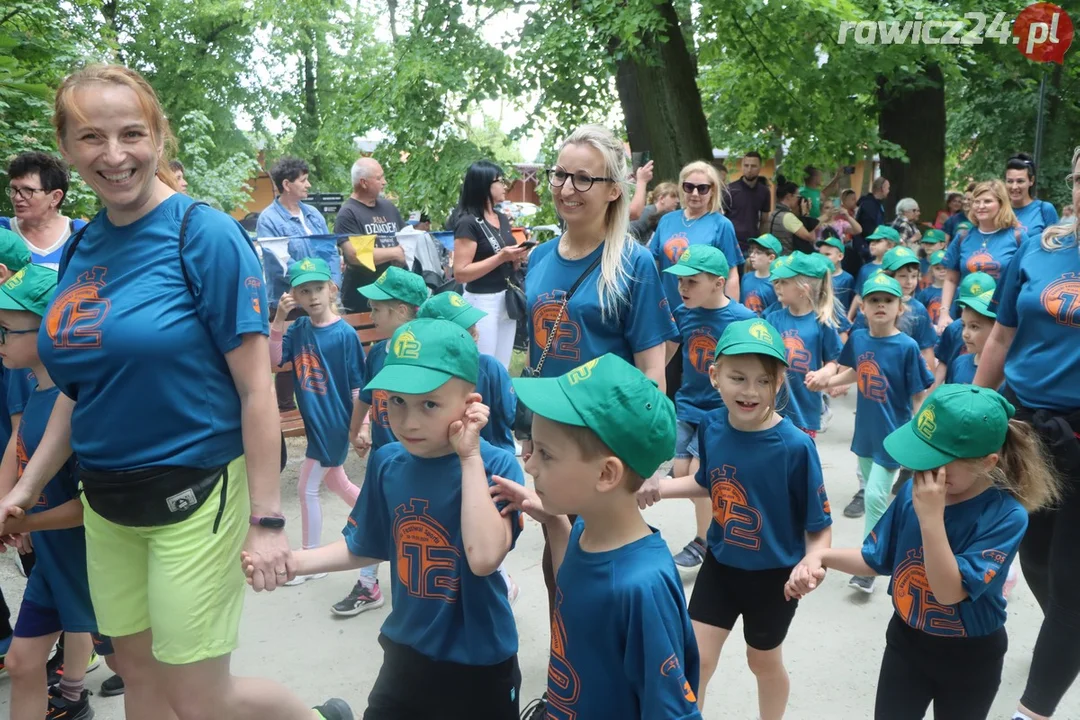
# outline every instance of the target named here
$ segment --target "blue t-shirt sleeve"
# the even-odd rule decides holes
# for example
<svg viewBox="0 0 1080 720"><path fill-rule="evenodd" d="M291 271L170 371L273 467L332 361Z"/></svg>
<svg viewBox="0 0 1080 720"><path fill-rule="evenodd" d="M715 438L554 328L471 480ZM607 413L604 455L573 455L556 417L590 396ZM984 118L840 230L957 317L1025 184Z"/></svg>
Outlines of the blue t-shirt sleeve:
<svg viewBox="0 0 1080 720"><path fill-rule="evenodd" d="M678 339L678 330L673 319L667 298L661 284L657 268L647 254L639 251L635 255L631 271L632 281L628 287L630 307L623 310L628 313L625 324L624 335L633 353L641 352L661 344L668 340Z"/></svg>
<svg viewBox="0 0 1080 720"><path fill-rule="evenodd" d="M1041 206L1040 211L1045 229L1059 222L1059 217L1055 207L1050 203L1045 201L1041 201Z"/></svg>
<svg viewBox="0 0 1080 720"><path fill-rule="evenodd" d="M525 482L523 471L516 459L508 452L491 447L496 454L489 464L487 468L490 473L512 481L524 486ZM513 511L507 516L511 522L512 538L511 548L513 548L523 528L523 519L518 511ZM500 511L505 507L506 502L496 504ZM494 481L489 481L489 486L494 486Z"/></svg>
<svg viewBox="0 0 1080 720"><path fill-rule="evenodd" d="M719 219L719 226L713 245L723 252L731 270L735 269L744 262L743 256L738 244L733 225L728 219L721 216Z"/></svg>
<svg viewBox="0 0 1080 720"><path fill-rule="evenodd" d="M346 345L346 359L349 384L350 390L361 390L366 383L365 361L364 352L358 336L350 330L349 335L351 336Z"/></svg>
<svg viewBox="0 0 1080 720"><path fill-rule="evenodd" d="M1017 503L1010 503L1010 508L1004 516L996 518L991 522L985 522L985 531L980 533L970 544L955 556L961 576L962 586L973 601L990 589L1000 593L1007 574L1004 572L1007 559L1017 550L1027 528L1028 518L1026 511Z"/></svg>
<svg viewBox="0 0 1080 720"><path fill-rule="evenodd" d="M838 357L838 361L839 365L850 368L856 368L856 362L854 342L854 331L849 336Z"/></svg>
<svg viewBox="0 0 1080 720"><path fill-rule="evenodd" d="M708 415L699 425L697 429L698 440L699 462L699 466L695 476L695 481L701 486L707 490L711 490L711 486L707 475L708 465L707 454L706 431L707 427L710 423Z"/></svg>
<svg viewBox="0 0 1080 720"><path fill-rule="evenodd" d="M805 465L805 473L798 473L795 477L805 474L806 483L805 508L804 516L805 520L804 532L818 532L832 525L832 521L829 503L824 483L823 474L817 449L811 441L805 444L802 451L804 458L801 464Z"/></svg>
<svg viewBox="0 0 1080 720"><path fill-rule="evenodd" d="M662 245L660 241L661 235L659 224L650 241L647 248L651 254L654 262L660 262L662 255Z"/></svg>
<svg viewBox="0 0 1080 720"><path fill-rule="evenodd" d="M625 653L623 659L623 670L637 696L642 718L700 718L694 697L696 688L691 685L697 678L686 678L687 667L697 665L686 661L687 652L696 655L696 647L688 647L684 633L685 600L663 584L634 587L624 599L627 622Z"/></svg>
<svg viewBox="0 0 1080 720"><path fill-rule="evenodd" d="M888 507L881 518L865 539L862 548L862 556L867 565L879 575L891 575L894 568L897 539L900 533L900 525L901 513L905 511L910 502L912 482L905 484L896 500Z"/></svg>
<svg viewBox="0 0 1080 720"><path fill-rule="evenodd" d="M395 445L386 445L374 451L370 457L360 494L343 530L343 535L350 554L360 557L367 557L379 560L389 560L393 554L390 520L382 485L386 462L397 449Z"/></svg>
<svg viewBox="0 0 1080 720"><path fill-rule="evenodd" d="M372 345L370 351L367 355L364 362L366 383L371 381L376 373L374 366L377 349L377 345ZM371 405L373 401L373 393L369 390L361 388L360 397L361 401L367 405Z"/></svg>
<svg viewBox="0 0 1080 720"><path fill-rule="evenodd" d="M495 376L493 380L498 398L492 410L493 416L489 422L496 422L508 429L511 436L516 418L517 398L513 388L509 374L506 369L501 363L492 363ZM498 418L493 414L498 413Z"/></svg>
<svg viewBox="0 0 1080 720"><path fill-rule="evenodd" d="M835 361L839 358L842 348L842 343L839 332L836 328L825 324L821 325L822 351L821 364L823 365L829 362Z"/></svg>
<svg viewBox="0 0 1080 720"><path fill-rule="evenodd" d="M927 311L921 309L916 320L917 334L917 340L920 350L934 348L937 342L937 334L932 325Z"/></svg>
<svg viewBox="0 0 1080 720"><path fill-rule="evenodd" d="M996 323L1015 329L1018 325L1017 300L1023 284L1022 279L1021 266L1025 252L1022 248L1009 264L1002 282L997 286L992 305L996 303L996 307L991 307L996 313Z"/></svg>
<svg viewBox="0 0 1080 720"><path fill-rule="evenodd" d="M267 299L262 280L263 271L258 258L245 231L232 219L220 212L209 208L200 207L191 212L182 259L193 287L197 314L208 330L220 352L226 354L240 345L244 334L269 334Z"/></svg>
<svg viewBox="0 0 1080 720"><path fill-rule="evenodd" d="M960 247L963 241L956 239L950 242L946 250L946 253L942 261L942 265L948 269L959 272L960 270Z"/></svg>
<svg viewBox="0 0 1080 720"><path fill-rule="evenodd" d="M911 390L911 394L915 394L927 389L933 384L934 378L927 365L925 360L920 353L910 349L906 354L905 361L905 371L907 382L907 386Z"/></svg>
<svg viewBox="0 0 1080 720"><path fill-rule="evenodd" d="M35 384L30 379L30 371L23 369L5 370L4 378L6 393L7 412L9 416L23 413L31 395Z"/></svg>

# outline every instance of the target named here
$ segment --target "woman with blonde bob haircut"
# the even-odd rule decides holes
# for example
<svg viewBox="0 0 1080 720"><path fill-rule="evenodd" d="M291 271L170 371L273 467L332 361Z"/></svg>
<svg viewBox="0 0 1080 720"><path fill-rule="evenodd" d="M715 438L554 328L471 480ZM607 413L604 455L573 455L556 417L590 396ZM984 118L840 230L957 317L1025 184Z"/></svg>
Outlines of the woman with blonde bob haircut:
<svg viewBox="0 0 1080 720"><path fill-rule="evenodd" d="M70 241L61 260L57 293L46 314L38 340L40 359L61 390L43 438L16 486L0 502L0 526L35 503L42 489L74 451L79 463L91 595L101 633L112 636L118 668L126 683L125 709L128 720L201 720L207 718L298 720L354 718L346 703L336 699L312 710L284 688L267 680L232 677L229 658L236 647L245 586L239 560L242 548L255 560L254 588L272 588L294 577L280 504L278 461L280 439L269 358L267 306L260 262L245 232L234 220L177 192L176 179L168 164L173 135L152 87L135 72L118 65L91 65L67 77L57 91L53 120L61 153L98 196L104 209Z"/></svg>
<svg viewBox="0 0 1080 720"><path fill-rule="evenodd" d="M608 129L594 124L577 128L561 146L555 165L545 171L557 211L565 223L565 232L558 238L537 246L529 260L526 283L530 347L528 373L536 377L558 377L581 365L609 353L617 354L664 388L665 342L679 335L663 293L657 268L649 252L628 235L630 199L625 181L628 172L623 142ZM543 568L551 602L554 586L549 547L545 546ZM528 459L533 451L528 427L518 426L518 436L522 441L522 457Z"/></svg>
<svg viewBox="0 0 1080 720"><path fill-rule="evenodd" d="M969 214L976 226L970 230L965 237L956 239L949 244L942 264L947 271L942 293L938 328L941 333L958 315L959 310L955 302L957 288L964 277L973 272L985 272L1000 282L1024 237L1011 205L1005 183L995 179L978 183L973 189L971 207Z"/></svg>

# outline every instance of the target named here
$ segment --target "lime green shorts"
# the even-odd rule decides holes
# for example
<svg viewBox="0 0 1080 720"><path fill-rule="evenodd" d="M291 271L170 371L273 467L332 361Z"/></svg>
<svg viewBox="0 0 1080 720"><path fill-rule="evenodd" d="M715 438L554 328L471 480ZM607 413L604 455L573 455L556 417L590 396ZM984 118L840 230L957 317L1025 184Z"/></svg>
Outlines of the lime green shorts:
<svg viewBox="0 0 1080 720"><path fill-rule="evenodd" d="M204 504L189 518L177 524L155 527L130 527L114 524L94 512L83 498L90 592L101 634L119 638L152 629L154 657L165 664L187 664L228 654L237 648L245 585L239 557L248 530L250 509L245 460L242 455L227 466L227 500L216 535L212 529L220 507L220 482Z"/></svg>

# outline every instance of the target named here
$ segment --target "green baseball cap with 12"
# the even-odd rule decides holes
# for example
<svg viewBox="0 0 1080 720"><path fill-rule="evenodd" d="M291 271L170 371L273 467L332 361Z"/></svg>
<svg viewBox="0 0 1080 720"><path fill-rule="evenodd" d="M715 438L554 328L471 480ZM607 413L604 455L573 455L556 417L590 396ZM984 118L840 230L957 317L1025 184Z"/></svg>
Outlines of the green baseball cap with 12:
<svg viewBox="0 0 1080 720"><path fill-rule="evenodd" d="M994 390L970 385L946 384L939 387L927 397L916 416L908 423L889 434L884 441L884 447L896 462L914 471L933 470L958 459L980 458L1000 451L1005 441L1009 419L1013 417L1015 409L1007 400Z"/></svg>
<svg viewBox="0 0 1080 720"><path fill-rule="evenodd" d="M762 319L752 318L731 323L725 329L717 343L714 356L753 354L765 355L778 360L786 366L788 365L786 350L781 334L774 326Z"/></svg>
<svg viewBox="0 0 1080 720"><path fill-rule="evenodd" d="M959 293L960 297L970 297L980 295L987 291L992 291L996 290L996 280L987 273L979 272L969 274L960 282L959 289Z"/></svg>
<svg viewBox="0 0 1080 720"><path fill-rule="evenodd" d="M378 390L406 394L424 394L436 390L452 378L457 377L476 385L479 371L479 354L476 344L468 333L455 323L443 319L426 318L414 320L398 328L388 342L388 351L383 369L366 385L365 390Z"/></svg>
<svg viewBox="0 0 1080 720"><path fill-rule="evenodd" d="M621 460L642 478L649 478L669 458L676 439L676 419L674 405L656 385L636 368L617 356L609 353L585 363L557 378L516 378L511 381L519 401L539 416L567 425L589 428Z"/></svg>
<svg viewBox="0 0 1080 720"><path fill-rule="evenodd" d="M996 313L989 308L994 294L993 289L977 295L969 296L961 296L957 302L961 306L966 306L979 314L996 320Z"/></svg>
<svg viewBox="0 0 1080 720"><path fill-rule="evenodd" d="M417 314L417 318L432 318L450 321L467 330L488 314L474 307L459 294L452 291L447 291L433 296L421 305Z"/></svg>
<svg viewBox="0 0 1080 720"><path fill-rule="evenodd" d="M815 247L819 248L825 245L838 249L841 253L845 253L845 245L840 239L833 237L816 240Z"/></svg>
<svg viewBox="0 0 1080 720"><path fill-rule="evenodd" d="M931 266L936 265L942 264L945 256L945 250L939 250L932 253L929 257L929 262Z"/></svg>
<svg viewBox="0 0 1080 720"><path fill-rule="evenodd" d="M883 225L879 225L872 234L866 236L867 241L880 240L887 240L894 244L900 244L901 240L900 236L897 230L889 226Z"/></svg>
<svg viewBox="0 0 1080 720"><path fill-rule="evenodd" d="M903 296L902 290L898 281L891 277L879 271L873 274L864 284L861 294L864 297L874 293L885 293L899 297Z"/></svg>
<svg viewBox="0 0 1080 720"><path fill-rule="evenodd" d="M358 288L359 292L370 300L383 301L395 300L418 307L426 301L429 295L429 291L426 284L421 276L403 269L396 266L390 266L375 282Z"/></svg>
<svg viewBox="0 0 1080 720"><path fill-rule="evenodd" d="M43 317L46 310L55 293L58 279L56 271L43 266L30 264L21 269L0 286L0 310L27 311Z"/></svg>
<svg viewBox="0 0 1080 720"><path fill-rule="evenodd" d="M327 282L331 280L331 272L327 262L318 258L305 258L289 266L289 278L290 286L294 288L308 282Z"/></svg>
<svg viewBox="0 0 1080 720"><path fill-rule="evenodd" d="M0 263L7 267L10 271L15 272L22 269L31 263L31 255L22 237L10 230L0 228Z"/></svg>
<svg viewBox="0 0 1080 720"><path fill-rule="evenodd" d="M777 270L790 262L791 256L779 256L770 263L769 273L770 271L770 281L775 281L781 278L777 274Z"/></svg>
<svg viewBox="0 0 1080 720"><path fill-rule="evenodd" d="M947 242L946 234L941 229L932 228L925 231L920 238L920 243L933 244Z"/></svg>
<svg viewBox="0 0 1080 720"><path fill-rule="evenodd" d="M766 249L779 257L783 251L782 242L772 234L767 233L759 237L750 239L749 243L758 245Z"/></svg>
<svg viewBox="0 0 1080 720"><path fill-rule="evenodd" d="M772 273L774 279L792 278L799 275L818 278L827 277L833 269L830 261L828 268L820 261L827 258L817 253L809 254L796 251L790 255L785 263L777 265Z"/></svg>
<svg viewBox="0 0 1080 720"><path fill-rule="evenodd" d="M920 266L920 261L916 253L909 248L900 246L889 249L882 258L882 269L887 271L894 272L906 266L911 265Z"/></svg>
<svg viewBox="0 0 1080 720"><path fill-rule="evenodd" d="M720 250L710 245L691 245L686 248L675 265L665 269L663 272L682 277L696 275L703 272L712 274L726 279L730 269L724 253Z"/></svg>

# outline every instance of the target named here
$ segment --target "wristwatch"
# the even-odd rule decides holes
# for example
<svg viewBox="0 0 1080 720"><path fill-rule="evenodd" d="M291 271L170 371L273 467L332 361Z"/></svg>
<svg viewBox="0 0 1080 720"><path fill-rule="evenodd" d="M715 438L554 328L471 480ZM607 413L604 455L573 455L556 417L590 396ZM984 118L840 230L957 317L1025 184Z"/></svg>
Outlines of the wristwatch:
<svg viewBox="0 0 1080 720"><path fill-rule="evenodd" d="M279 530L285 528L285 519L283 515L260 516L251 515L249 519L251 526L258 526L263 528Z"/></svg>

